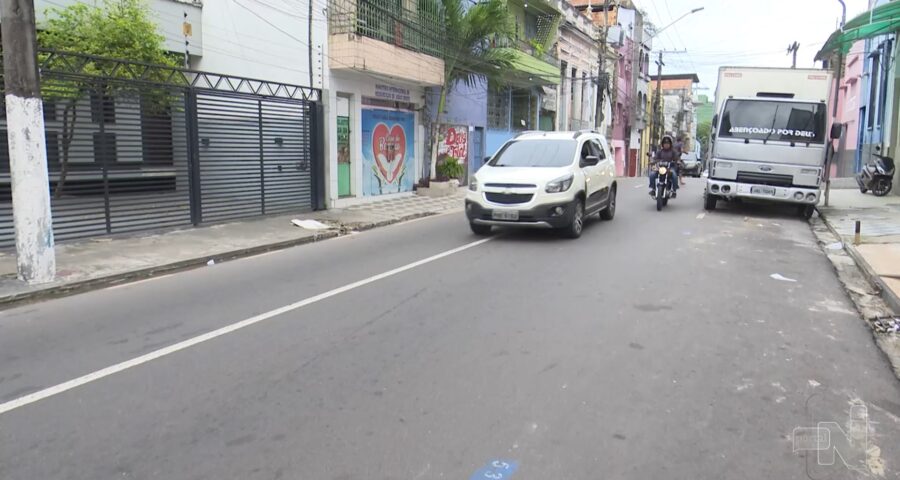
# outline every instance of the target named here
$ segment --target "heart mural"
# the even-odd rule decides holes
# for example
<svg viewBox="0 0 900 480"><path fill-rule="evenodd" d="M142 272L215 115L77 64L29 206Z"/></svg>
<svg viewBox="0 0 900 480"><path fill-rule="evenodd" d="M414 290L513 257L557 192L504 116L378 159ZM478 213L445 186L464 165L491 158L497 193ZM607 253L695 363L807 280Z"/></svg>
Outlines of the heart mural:
<svg viewBox="0 0 900 480"><path fill-rule="evenodd" d="M393 125L390 129L385 123L378 123L373 131L372 140L372 148L376 167L381 177L386 183L391 184L399 177L403 170L406 156L406 135L402 126L398 124Z"/></svg>

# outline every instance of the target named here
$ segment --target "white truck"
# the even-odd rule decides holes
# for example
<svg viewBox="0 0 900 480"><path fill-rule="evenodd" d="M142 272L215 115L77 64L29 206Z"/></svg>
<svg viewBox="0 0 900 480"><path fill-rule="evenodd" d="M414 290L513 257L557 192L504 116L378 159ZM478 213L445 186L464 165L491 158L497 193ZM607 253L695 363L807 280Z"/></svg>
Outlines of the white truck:
<svg viewBox="0 0 900 480"><path fill-rule="evenodd" d="M829 71L813 69L738 67L720 67L716 94L716 114L713 120L705 197L705 209L714 210L719 200L752 199L795 204L802 215L809 217L819 200L825 177L827 147L826 130L829 114L828 107L833 78ZM833 138L840 133L834 127L827 137Z"/></svg>

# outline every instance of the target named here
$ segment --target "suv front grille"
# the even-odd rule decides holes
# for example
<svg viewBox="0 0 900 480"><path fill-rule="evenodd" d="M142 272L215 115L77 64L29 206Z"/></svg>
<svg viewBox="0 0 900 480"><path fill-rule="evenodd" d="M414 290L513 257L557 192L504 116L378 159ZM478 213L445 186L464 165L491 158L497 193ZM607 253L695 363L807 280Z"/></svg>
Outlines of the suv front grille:
<svg viewBox="0 0 900 480"><path fill-rule="evenodd" d="M787 187L793 186L793 177L790 175L785 175L765 173L747 172L739 172L735 180L740 183Z"/></svg>
<svg viewBox="0 0 900 480"><path fill-rule="evenodd" d="M536 188L537 186L533 184L504 183L487 183L483 186L487 187L504 188Z"/></svg>
<svg viewBox="0 0 900 480"><path fill-rule="evenodd" d="M528 193L512 193L508 194L504 193L489 192L485 192L485 196L488 201L500 204L521 204L529 202L532 198L534 194Z"/></svg>

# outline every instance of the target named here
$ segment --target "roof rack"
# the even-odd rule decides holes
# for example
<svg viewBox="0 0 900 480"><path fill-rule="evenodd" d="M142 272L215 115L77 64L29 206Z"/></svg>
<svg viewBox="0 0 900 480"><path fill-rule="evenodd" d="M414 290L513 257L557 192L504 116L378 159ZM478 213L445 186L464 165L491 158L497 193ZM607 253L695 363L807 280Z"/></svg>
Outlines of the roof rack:
<svg viewBox="0 0 900 480"><path fill-rule="evenodd" d="M526 130L528 131L523 131L519 133L514 137L512 138L517 138L524 135L541 133L545 134L548 132L537 130Z"/></svg>
<svg viewBox="0 0 900 480"><path fill-rule="evenodd" d="M582 134L593 133L600 133L598 130L594 129L581 129L583 130L579 130L574 133L573 138L575 139L579 138Z"/></svg>

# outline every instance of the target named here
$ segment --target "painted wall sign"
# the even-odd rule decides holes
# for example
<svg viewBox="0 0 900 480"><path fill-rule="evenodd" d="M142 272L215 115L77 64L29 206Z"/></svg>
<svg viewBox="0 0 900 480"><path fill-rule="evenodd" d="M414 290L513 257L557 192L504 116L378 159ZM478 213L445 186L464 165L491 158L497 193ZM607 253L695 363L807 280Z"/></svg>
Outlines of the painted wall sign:
<svg viewBox="0 0 900 480"><path fill-rule="evenodd" d="M407 102L411 101L410 89L390 85L380 84L376 84L374 95L376 98L394 101Z"/></svg>
<svg viewBox="0 0 900 480"><path fill-rule="evenodd" d="M451 126L441 125L440 140L438 148L438 160L448 157L454 157L458 159L461 164L465 164L467 159L468 145L468 128L464 126Z"/></svg>
<svg viewBox="0 0 900 480"><path fill-rule="evenodd" d="M375 109L363 109L361 123L363 158L363 194L367 196L411 191L413 186L415 115L409 112Z"/></svg>

